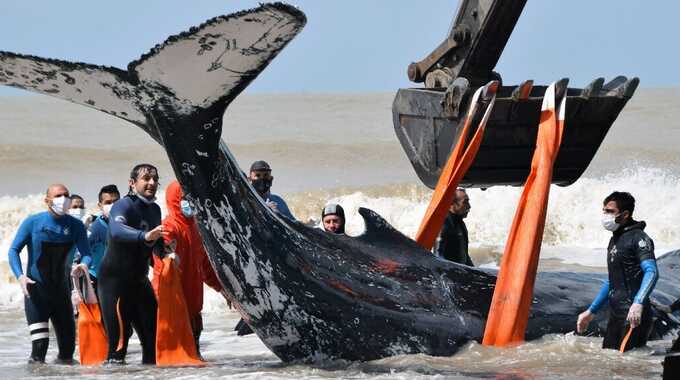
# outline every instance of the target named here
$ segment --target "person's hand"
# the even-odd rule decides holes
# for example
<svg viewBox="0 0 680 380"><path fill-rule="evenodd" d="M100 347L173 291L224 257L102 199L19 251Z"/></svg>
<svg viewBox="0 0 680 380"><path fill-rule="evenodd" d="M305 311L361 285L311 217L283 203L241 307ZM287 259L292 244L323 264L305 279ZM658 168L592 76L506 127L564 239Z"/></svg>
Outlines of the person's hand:
<svg viewBox="0 0 680 380"><path fill-rule="evenodd" d="M21 287L22 291L27 298L30 298L30 296L28 288L29 285L36 284L34 283L36 282L29 278L25 275L21 275L18 280Z"/></svg>
<svg viewBox="0 0 680 380"><path fill-rule="evenodd" d="M630 324L631 327L634 328L638 327L640 324L643 307L641 304L634 303L630 308L627 316L627 320Z"/></svg>
<svg viewBox="0 0 680 380"><path fill-rule="evenodd" d="M266 204L272 211L278 212L278 206L275 202L268 200L267 199Z"/></svg>
<svg viewBox="0 0 680 380"><path fill-rule="evenodd" d="M78 278L82 276L88 271L88 266L85 264L81 263L74 266L73 267L71 271L71 276L75 278Z"/></svg>
<svg viewBox="0 0 680 380"><path fill-rule="evenodd" d="M147 232L144 236L145 240L150 243L155 241L168 233L163 231L163 227L164 226L160 225Z"/></svg>
<svg viewBox="0 0 680 380"><path fill-rule="evenodd" d="M586 331L587 328L590 323L594 318L595 315L589 310L587 310L578 315L576 331L580 334Z"/></svg>
<svg viewBox="0 0 680 380"><path fill-rule="evenodd" d="M74 308L77 308L80 303L82 303L82 299L80 295L78 290L74 289L73 289L71 294L71 298L72 304Z"/></svg>

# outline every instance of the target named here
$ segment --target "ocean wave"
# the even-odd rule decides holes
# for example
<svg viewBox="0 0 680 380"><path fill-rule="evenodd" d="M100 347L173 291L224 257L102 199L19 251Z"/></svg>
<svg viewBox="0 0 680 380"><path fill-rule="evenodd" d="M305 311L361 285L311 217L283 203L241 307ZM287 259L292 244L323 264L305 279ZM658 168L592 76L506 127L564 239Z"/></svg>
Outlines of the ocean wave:
<svg viewBox="0 0 680 380"><path fill-rule="evenodd" d="M552 186L543 241L542 259L556 258L562 262L601 267L605 266L604 249L611 235L599 225L603 198L614 190L631 192L636 198L635 219L647 221L647 232L654 240L658 253L680 247L680 231L677 227L677 219L680 214L680 178L665 169L638 167L625 169L599 178L582 178L569 187ZM414 237L429 202L431 191L423 186L415 184L402 184L354 188L340 188L284 194L297 219L306 222L318 223L321 209L327 202L340 203L345 209L348 234L356 236L364 231L363 219L358 214L358 207L367 207L377 212L396 228L409 237ZM479 264L495 265L501 255L522 189L518 187L493 187L486 190L468 189L472 209L466 221L469 230L473 260ZM0 196L0 263L0 305L20 303L20 294L7 265L7 252L15 232L22 220L30 214L44 210L44 195ZM205 300L209 310L223 310L223 299L214 293ZM164 191L160 190L158 202L165 213Z"/></svg>

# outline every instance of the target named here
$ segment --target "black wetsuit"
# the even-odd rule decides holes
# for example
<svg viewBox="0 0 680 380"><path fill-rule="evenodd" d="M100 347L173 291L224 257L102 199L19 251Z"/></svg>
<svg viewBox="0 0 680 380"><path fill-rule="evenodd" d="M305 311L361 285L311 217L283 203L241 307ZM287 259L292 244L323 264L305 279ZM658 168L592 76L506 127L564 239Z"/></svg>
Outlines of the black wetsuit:
<svg viewBox="0 0 680 380"><path fill-rule="evenodd" d="M155 358L157 304L153 290L147 276L150 263L151 255L154 251L162 255L162 239L158 239L155 243L149 244L144 240L145 233L161 224L161 212L159 206L153 202L149 203L134 195L128 195L115 203L110 212L108 245L98 273L98 293L101 306L102 316L109 344L108 361L123 362L126 354L128 341L133 327L139 337L143 351L143 364L155 364Z"/></svg>
<svg viewBox="0 0 680 380"><path fill-rule="evenodd" d="M440 257L450 261L470 266L474 265L468 253L468 231L462 218L458 215L449 212L445 221L436 246L435 253Z"/></svg>
<svg viewBox="0 0 680 380"><path fill-rule="evenodd" d="M610 315L603 343L603 348L619 349L621 343L628 330L627 314L635 299L640 298L643 308L640 326L634 329L628 342L626 349L645 346L652 327L652 315L648 295L652 291L656 278L650 284L648 280L643 283L644 272L642 263L646 260L655 260L653 241L649 237L643 230L646 226L644 222L632 221L626 225L619 228L613 235L609 242L607 259L609 279L609 286L608 299Z"/></svg>
<svg viewBox="0 0 680 380"><path fill-rule="evenodd" d="M80 221L69 215L56 217L48 212L43 212L28 217L21 225L9 250L9 264L18 280L24 274L19 254L24 247L28 247L28 263L25 275L36 283L27 286L30 296L24 299L26 317L32 341L31 361L44 362L49 343L48 320L52 321L59 349L58 359L66 362L71 361L75 347L75 326L69 288L70 282L65 272L67 255L76 244L83 256L82 263L89 265L91 260L85 227Z"/></svg>

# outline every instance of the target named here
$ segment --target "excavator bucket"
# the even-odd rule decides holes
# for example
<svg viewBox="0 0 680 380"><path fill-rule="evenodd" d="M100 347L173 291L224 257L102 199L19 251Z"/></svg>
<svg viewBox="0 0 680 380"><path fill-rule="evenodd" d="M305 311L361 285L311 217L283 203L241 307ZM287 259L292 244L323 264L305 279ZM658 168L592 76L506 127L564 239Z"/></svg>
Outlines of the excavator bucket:
<svg viewBox="0 0 680 380"><path fill-rule="evenodd" d="M462 130L469 100L476 89L491 80L501 80L501 76L493 71L527 0L504 1L462 0L450 34L445 41L423 60L409 65L408 74L412 82L425 82L425 87L400 89L393 103L393 120L396 133L419 178L427 187L434 188L445 164ZM532 80L513 86L502 85L498 90L493 111L486 127L485 135L475 161L461 182L461 186L486 188L495 185L522 185L527 178L535 146L543 96L548 86L534 86ZM598 78L584 88L568 88L566 102L566 124L561 148L554 167L552 183L564 186L574 183L587 168L611 126L638 86L639 79L619 76L605 84L604 78Z"/></svg>

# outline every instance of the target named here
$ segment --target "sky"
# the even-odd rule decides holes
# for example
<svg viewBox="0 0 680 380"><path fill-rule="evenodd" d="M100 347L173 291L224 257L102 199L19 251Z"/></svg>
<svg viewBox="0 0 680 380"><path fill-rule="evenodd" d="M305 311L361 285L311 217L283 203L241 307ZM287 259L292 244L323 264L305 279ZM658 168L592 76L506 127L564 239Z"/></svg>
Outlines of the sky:
<svg viewBox="0 0 680 380"><path fill-rule="evenodd" d="M289 0L307 14L308 23L299 36L285 49L246 91L252 93L321 93L392 92L401 87L412 87L406 76L407 64L423 59L446 37L458 5L458 0ZM536 84L546 84L563 77L570 77L572 87L582 87L599 76L609 79L617 75L639 76L643 87L664 87L680 85L677 16L680 12L680 0L658 0L651 2L620 0L529 0L496 69L508 86L533 78ZM127 64L170 36L215 16L258 6L258 1L206 0L130 0L104 1L4 0L0 6L0 50L125 68ZM22 91L0 86L0 96L21 95Z"/></svg>

